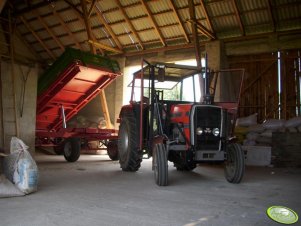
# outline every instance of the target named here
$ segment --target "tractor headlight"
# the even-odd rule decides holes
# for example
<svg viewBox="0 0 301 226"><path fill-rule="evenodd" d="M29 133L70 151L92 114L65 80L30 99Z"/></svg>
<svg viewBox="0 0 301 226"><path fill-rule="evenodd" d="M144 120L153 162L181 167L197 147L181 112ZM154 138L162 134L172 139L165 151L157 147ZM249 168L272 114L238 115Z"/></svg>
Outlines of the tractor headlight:
<svg viewBox="0 0 301 226"><path fill-rule="evenodd" d="M214 128L212 131L213 135L215 136L219 136L220 133L219 128Z"/></svg>
<svg viewBox="0 0 301 226"><path fill-rule="evenodd" d="M196 134L198 135L202 135L203 133L202 127L201 129L199 126L196 130Z"/></svg>

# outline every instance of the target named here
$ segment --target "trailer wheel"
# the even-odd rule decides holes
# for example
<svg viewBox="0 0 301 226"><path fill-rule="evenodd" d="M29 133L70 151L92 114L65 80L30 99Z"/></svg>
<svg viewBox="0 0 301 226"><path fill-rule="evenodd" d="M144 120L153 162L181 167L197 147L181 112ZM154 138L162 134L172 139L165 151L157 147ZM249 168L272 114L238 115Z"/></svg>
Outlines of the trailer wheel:
<svg viewBox="0 0 301 226"><path fill-rule="evenodd" d="M139 152L138 144L139 142L139 135L137 130L137 126L136 119L131 115L125 115L122 119L119 129L118 136L118 147L119 159L120 167L121 167L123 171L136 171L140 168L142 159L142 153Z"/></svg>
<svg viewBox="0 0 301 226"><path fill-rule="evenodd" d="M118 160L119 156L118 155L118 147L117 142L113 141L109 141L107 145L107 153L110 159L114 161Z"/></svg>
<svg viewBox="0 0 301 226"><path fill-rule="evenodd" d="M74 162L78 160L80 156L81 144L80 139L78 138L69 138L65 141L64 146L64 155L65 159L69 162Z"/></svg>
<svg viewBox="0 0 301 226"><path fill-rule="evenodd" d="M233 183L240 183L241 180L244 174L245 169L244 154L244 153L240 145L236 143L232 143L227 145L227 159L225 162L225 176L228 182Z"/></svg>
<svg viewBox="0 0 301 226"><path fill-rule="evenodd" d="M167 186L168 182L168 164L167 155L165 147L166 146L162 143L158 143L160 144L155 144L153 155L153 166L155 181L157 185L162 186Z"/></svg>

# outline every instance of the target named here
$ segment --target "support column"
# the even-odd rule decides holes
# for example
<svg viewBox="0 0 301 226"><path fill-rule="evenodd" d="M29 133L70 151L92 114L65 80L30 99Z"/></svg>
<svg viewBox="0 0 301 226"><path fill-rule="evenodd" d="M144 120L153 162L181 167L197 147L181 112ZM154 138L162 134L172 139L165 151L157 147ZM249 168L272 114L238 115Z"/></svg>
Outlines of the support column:
<svg viewBox="0 0 301 226"><path fill-rule="evenodd" d="M221 69L226 69L228 68L228 64L225 49L224 43L221 41L213 41L205 44L205 50L207 54L207 64L209 69L212 70L217 71ZM218 78L215 93L215 97L214 101L217 101L215 102L221 101L221 89L226 87L226 85L227 81L221 81L221 78Z"/></svg>

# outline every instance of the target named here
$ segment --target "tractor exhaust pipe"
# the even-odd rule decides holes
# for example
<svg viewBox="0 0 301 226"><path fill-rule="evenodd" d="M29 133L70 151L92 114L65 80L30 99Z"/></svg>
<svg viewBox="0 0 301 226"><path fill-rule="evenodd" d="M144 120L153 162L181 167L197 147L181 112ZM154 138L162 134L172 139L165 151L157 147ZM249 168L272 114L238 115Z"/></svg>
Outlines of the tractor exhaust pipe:
<svg viewBox="0 0 301 226"><path fill-rule="evenodd" d="M204 81L205 79L204 84L204 95L203 100L204 104L208 104L209 105L213 104L213 97L210 93L210 74L208 70L207 63L208 60L207 53L205 53L205 72Z"/></svg>

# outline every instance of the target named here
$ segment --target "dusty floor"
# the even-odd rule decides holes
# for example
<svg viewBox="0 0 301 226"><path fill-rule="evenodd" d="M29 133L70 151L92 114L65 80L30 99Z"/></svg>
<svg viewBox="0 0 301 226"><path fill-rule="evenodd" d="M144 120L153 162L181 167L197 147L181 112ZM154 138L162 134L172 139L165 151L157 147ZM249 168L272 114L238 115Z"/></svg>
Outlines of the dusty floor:
<svg viewBox="0 0 301 226"><path fill-rule="evenodd" d="M48 156L40 154L36 157L40 172L39 191L33 194L22 197L0 199L0 226L35 226L70 225L74 226L113 225L140 225L162 225L178 226L211 225L215 226L224 225L234 226L238 225L263 226L280 224L271 221L266 215L266 209L273 205L283 205L291 208L301 215L301 200L300 196L301 180L301 169L281 169L257 167L248 167L244 179L240 185L234 185L225 181L223 174L223 168L219 166L202 165L192 172L178 172L171 164L169 168L170 185L166 187L159 187L154 183L150 160L144 160L141 169L135 173L121 172L118 162L113 162L105 155L82 155L77 163L67 163L62 156Z"/></svg>

